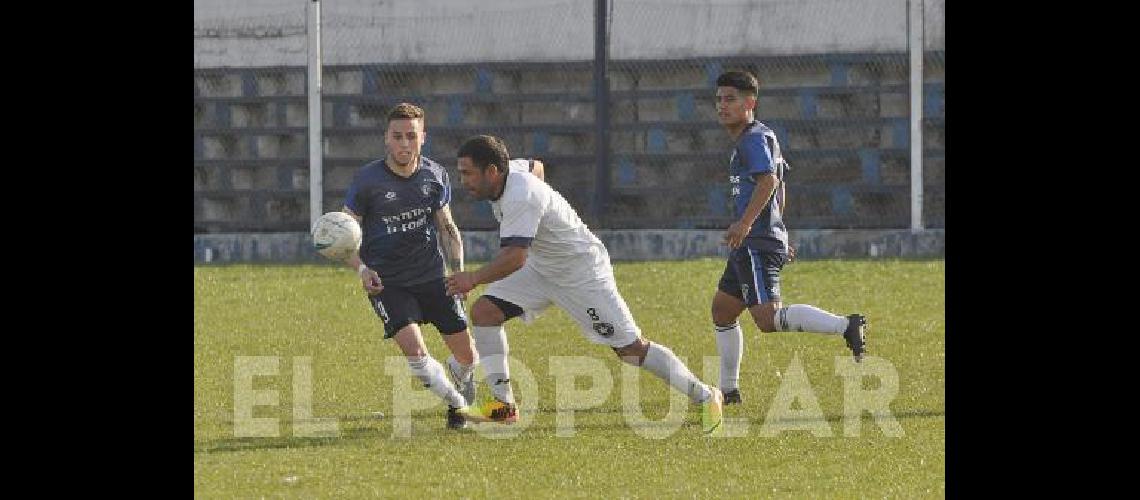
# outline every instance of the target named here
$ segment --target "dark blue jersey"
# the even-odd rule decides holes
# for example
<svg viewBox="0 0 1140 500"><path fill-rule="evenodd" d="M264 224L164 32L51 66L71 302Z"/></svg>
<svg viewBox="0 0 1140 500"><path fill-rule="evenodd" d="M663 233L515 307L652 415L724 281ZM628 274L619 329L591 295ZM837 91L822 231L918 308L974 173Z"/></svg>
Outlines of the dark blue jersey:
<svg viewBox="0 0 1140 500"><path fill-rule="evenodd" d="M787 165L782 156L774 131L758 121L753 121L743 131L730 157L729 176L736 217L742 215L750 202L756 187L756 175L774 173L778 181L771 199L756 219L747 238L751 244L763 244L787 248L787 232L782 219L783 200L779 195Z"/></svg>
<svg viewBox="0 0 1140 500"><path fill-rule="evenodd" d="M347 191L345 205L362 219L363 237L360 252L361 260L378 273L384 284L407 286L427 282L444 276L443 256L437 244L438 238L434 218L435 212L450 202L451 190L446 169L432 160L421 156L419 168L408 178L393 173L384 160L373 161L357 171Z"/></svg>

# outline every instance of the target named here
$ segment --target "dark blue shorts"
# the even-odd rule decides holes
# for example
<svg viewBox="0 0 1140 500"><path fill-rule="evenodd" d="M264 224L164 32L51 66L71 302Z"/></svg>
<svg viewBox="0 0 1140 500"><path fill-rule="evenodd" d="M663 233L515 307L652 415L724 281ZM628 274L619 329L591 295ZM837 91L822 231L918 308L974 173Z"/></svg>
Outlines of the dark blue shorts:
<svg viewBox="0 0 1140 500"><path fill-rule="evenodd" d="M394 286L386 285L379 294L366 296L374 311L384 323L385 339L393 337L399 330L413 323L419 324L432 323L444 336L467 330L467 322L462 304L459 300L446 294L445 281L441 278L425 283L407 286Z"/></svg>
<svg viewBox="0 0 1140 500"><path fill-rule="evenodd" d="M780 302L779 273L788 260L785 252L751 248L746 244L732 251L718 285L718 289L743 301L748 308L759 303Z"/></svg>

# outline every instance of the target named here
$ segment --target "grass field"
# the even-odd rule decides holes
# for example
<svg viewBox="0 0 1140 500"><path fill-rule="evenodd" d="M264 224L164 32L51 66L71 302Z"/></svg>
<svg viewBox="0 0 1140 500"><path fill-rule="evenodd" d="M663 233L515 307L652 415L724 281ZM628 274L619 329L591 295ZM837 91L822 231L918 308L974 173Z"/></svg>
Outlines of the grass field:
<svg viewBox="0 0 1140 500"><path fill-rule="evenodd" d="M897 374L898 391L889 407L903 433L891 435L865 412L854 437L844 431L844 379L837 375L837 358L850 356L841 337L792 332L763 334L744 315L745 347L741 380L744 404L725 408L734 423L729 437L712 438L701 435L697 407L687 407L683 425L670 434L668 423L630 423L623 415L623 365L608 349L586 342L565 312L552 308L530 325L514 320L507 324L512 356L535 376L537 391L516 389L524 415L518 426L479 423L481 431L448 431L444 426L444 404L413 412L410 437L399 433L392 395L413 394L418 401L431 396L409 376L389 376L384 361L399 352L393 342L381 340L382 329L350 269L321 266L201 266L195 268L194 496L203 498L540 497L612 498L713 497L840 498L945 496L944 337L944 260L823 260L792 263L782 272L784 304L806 303L840 314L860 312L868 316L868 351L890 363ZM693 261L616 263L617 283L646 337L670 346L702 380L715 384L718 365L703 358L717 355L708 306L724 262L717 258ZM573 437L558 436L555 379L549 371L550 356L588 356L609 369L615 386L602 404L575 412ZM254 378L255 391L276 391L277 402L255 407L253 418L277 418L276 437L235 436L235 361L240 355L277 357L278 375ZM781 389L793 378L799 363L823 416L779 421L801 428L766 436L762 429ZM311 391L313 417L334 419L340 434L332 437L303 437L294 430L294 368L309 358ZM665 419L673 390L646 372L639 380L640 405L646 419ZM434 327L424 327L428 350L440 361L448 354ZM811 410L811 400L799 399L795 411ZM661 440L642 436L654 429L668 435ZM864 389L875 389L874 378L864 380ZM580 379L575 388L588 389L588 380Z"/></svg>

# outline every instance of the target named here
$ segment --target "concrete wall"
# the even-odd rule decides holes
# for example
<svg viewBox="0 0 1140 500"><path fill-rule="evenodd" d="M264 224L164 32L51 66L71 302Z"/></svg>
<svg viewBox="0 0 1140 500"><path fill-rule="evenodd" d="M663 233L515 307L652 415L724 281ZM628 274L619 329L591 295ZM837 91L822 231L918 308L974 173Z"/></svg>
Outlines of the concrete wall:
<svg viewBox="0 0 1140 500"><path fill-rule="evenodd" d="M808 259L866 257L880 258L899 257L945 257L945 230L932 229L915 235L906 230L800 230L792 232L792 243L797 251L797 258ZM230 234L199 234L194 236L194 263L270 262L274 263L329 262L312 250L310 234L306 233L276 233ZM666 230L606 231L595 232L604 241L613 260L669 260L705 257L723 257L727 255L726 247L719 244L723 231L707 230ZM489 261L498 249L498 235L492 231L469 231L463 233L466 258L470 261Z"/></svg>
<svg viewBox="0 0 1140 500"><path fill-rule="evenodd" d="M593 0L432 0L323 0L322 4L322 41L325 64L382 63L443 63L497 61L577 61L593 59ZM612 59L665 59L716 56L901 51L906 49L906 0L640 0L610 0L613 8L610 55ZM195 67L276 66L300 66L306 63L306 0L195 0ZM944 20L945 0L925 0L925 49L945 49Z"/></svg>

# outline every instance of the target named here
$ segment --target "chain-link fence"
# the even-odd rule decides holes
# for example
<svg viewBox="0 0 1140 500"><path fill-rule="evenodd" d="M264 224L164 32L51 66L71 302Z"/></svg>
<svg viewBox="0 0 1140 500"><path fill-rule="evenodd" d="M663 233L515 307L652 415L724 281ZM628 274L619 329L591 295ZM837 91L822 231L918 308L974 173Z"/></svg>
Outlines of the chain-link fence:
<svg viewBox="0 0 1140 500"><path fill-rule="evenodd" d="M306 65L306 2L255 2L248 4L195 1L195 127L194 132L195 232L304 231L308 225Z"/></svg>
<svg viewBox="0 0 1140 500"><path fill-rule="evenodd" d="M457 188L454 153L465 137L485 132L503 137L514 155L545 158L548 179L595 228L725 228L732 216L726 169L732 142L716 121L712 98L721 71L744 68L762 80L757 117L776 131L792 169L788 177L788 226L795 228L907 228L910 218L909 73L906 0L815 1L651 1L609 0L608 127L606 134L608 183L597 183L598 140L594 88L594 2L588 0L542 0L528 3L443 1L430 3L323 0L321 4L324 211L339 209L355 169L382 155L386 111L397 102L411 101L425 108L428 141L423 152L449 168ZM195 232L306 231L309 223L306 4L305 0L269 0L241 5L198 0L195 15ZM941 27L943 2L927 2L923 134L925 227L942 227L944 219L944 48ZM452 208L462 229L489 229L495 225L487 207L456 188Z"/></svg>

